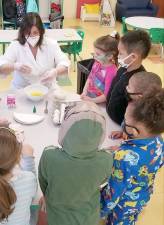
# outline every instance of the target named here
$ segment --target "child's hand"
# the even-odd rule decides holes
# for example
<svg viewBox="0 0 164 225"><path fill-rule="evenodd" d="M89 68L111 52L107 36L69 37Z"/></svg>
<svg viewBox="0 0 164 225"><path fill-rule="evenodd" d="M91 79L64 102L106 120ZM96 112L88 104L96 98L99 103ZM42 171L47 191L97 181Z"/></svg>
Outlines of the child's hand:
<svg viewBox="0 0 164 225"><path fill-rule="evenodd" d="M81 92L83 93L79 96L82 98L87 95L86 94L85 92Z"/></svg>
<svg viewBox="0 0 164 225"><path fill-rule="evenodd" d="M93 101L93 98L89 97L85 95L81 95L81 99L87 101Z"/></svg>
<svg viewBox="0 0 164 225"><path fill-rule="evenodd" d="M121 131L112 131L110 135L109 134L109 138L114 139L122 139L123 137L123 132Z"/></svg>
<svg viewBox="0 0 164 225"><path fill-rule="evenodd" d="M8 127L9 125L9 121L5 118L0 118L0 126L3 127Z"/></svg>
<svg viewBox="0 0 164 225"><path fill-rule="evenodd" d="M42 196L39 201L39 203L41 211L46 212L46 204L44 196Z"/></svg>
<svg viewBox="0 0 164 225"><path fill-rule="evenodd" d="M33 153L34 151L31 145L27 144L24 144L22 147L22 155L27 156L33 156Z"/></svg>
<svg viewBox="0 0 164 225"><path fill-rule="evenodd" d="M118 151L120 148L120 146L118 145L114 146L110 146L106 148L105 147L105 151L110 153L113 152Z"/></svg>
<svg viewBox="0 0 164 225"><path fill-rule="evenodd" d="M123 132L123 140L128 140L128 135L127 134Z"/></svg>

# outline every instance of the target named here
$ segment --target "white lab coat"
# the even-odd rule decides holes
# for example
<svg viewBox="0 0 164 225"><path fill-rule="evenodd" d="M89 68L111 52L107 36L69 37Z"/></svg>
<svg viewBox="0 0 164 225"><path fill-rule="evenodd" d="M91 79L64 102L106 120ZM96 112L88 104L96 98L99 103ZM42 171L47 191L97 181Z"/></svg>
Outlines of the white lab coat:
<svg viewBox="0 0 164 225"><path fill-rule="evenodd" d="M12 88L17 89L22 88L28 85L33 83L38 82L42 75L47 71L57 66L62 65L68 67L69 67L70 63L70 62L67 57L61 50L56 40L51 39L47 38L44 38L43 43L40 48L39 47L37 51L36 60L34 57L29 47L28 42L23 45L22 45L16 40L12 42L11 43L7 49L5 53L0 59L0 66L6 63L14 63L18 62L27 65L32 68L31 74L24 74L14 70L12 84Z"/></svg>

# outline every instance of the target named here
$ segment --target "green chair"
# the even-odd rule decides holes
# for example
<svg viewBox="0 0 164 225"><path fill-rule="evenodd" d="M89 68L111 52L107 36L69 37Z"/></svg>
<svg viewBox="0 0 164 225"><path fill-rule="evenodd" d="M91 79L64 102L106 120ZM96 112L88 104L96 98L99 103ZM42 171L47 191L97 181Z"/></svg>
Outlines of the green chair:
<svg viewBox="0 0 164 225"><path fill-rule="evenodd" d="M74 72L75 70L75 65L77 61L77 54L79 57L81 61L82 59L79 54L80 54L81 50L82 52L82 47L84 36L84 31L80 30L77 30L78 35L79 34L82 39L82 41L73 42L66 45L62 45L60 46L62 51L65 53L67 53L69 56L70 59L72 54L74 57Z"/></svg>
<svg viewBox="0 0 164 225"><path fill-rule="evenodd" d="M150 36L152 43L156 44L160 44L161 48L161 58L163 58L164 56L164 28L151 28L149 31Z"/></svg>
<svg viewBox="0 0 164 225"><path fill-rule="evenodd" d="M128 32L127 26L125 22L126 17L122 17L122 34L124 34Z"/></svg>

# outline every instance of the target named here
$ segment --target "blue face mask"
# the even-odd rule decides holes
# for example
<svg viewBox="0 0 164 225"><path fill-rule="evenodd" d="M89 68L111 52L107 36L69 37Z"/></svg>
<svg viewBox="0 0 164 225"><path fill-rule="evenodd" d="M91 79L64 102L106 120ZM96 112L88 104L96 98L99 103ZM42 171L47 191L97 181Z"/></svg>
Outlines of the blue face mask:
<svg viewBox="0 0 164 225"><path fill-rule="evenodd" d="M128 127L131 128L135 129L139 134L139 131L136 127L126 124L125 120L124 120L121 125L121 127L123 131L128 137L128 139L134 139L134 134L133 133L129 133L126 128Z"/></svg>

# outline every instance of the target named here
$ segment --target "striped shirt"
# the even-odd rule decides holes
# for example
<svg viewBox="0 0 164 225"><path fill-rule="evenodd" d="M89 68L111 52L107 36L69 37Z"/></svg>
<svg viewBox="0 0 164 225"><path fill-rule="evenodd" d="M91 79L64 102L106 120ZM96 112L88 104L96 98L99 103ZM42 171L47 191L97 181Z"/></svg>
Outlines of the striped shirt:
<svg viewBox="0 0 164 225"><path fill-rule="evenodd" d="M21 171L19 170L20 171L17 170L13 172L14 176L11 178L10 183L16 193L17 199L13 213L9 216L7 221L4 221L0 223L0 225L29 225L30 217L30 206L32 202L32 200L35 195L37 187L37 183L35 174L35 170L34 157L24 156L23 157L20 164L21 166Z"/></svg>

